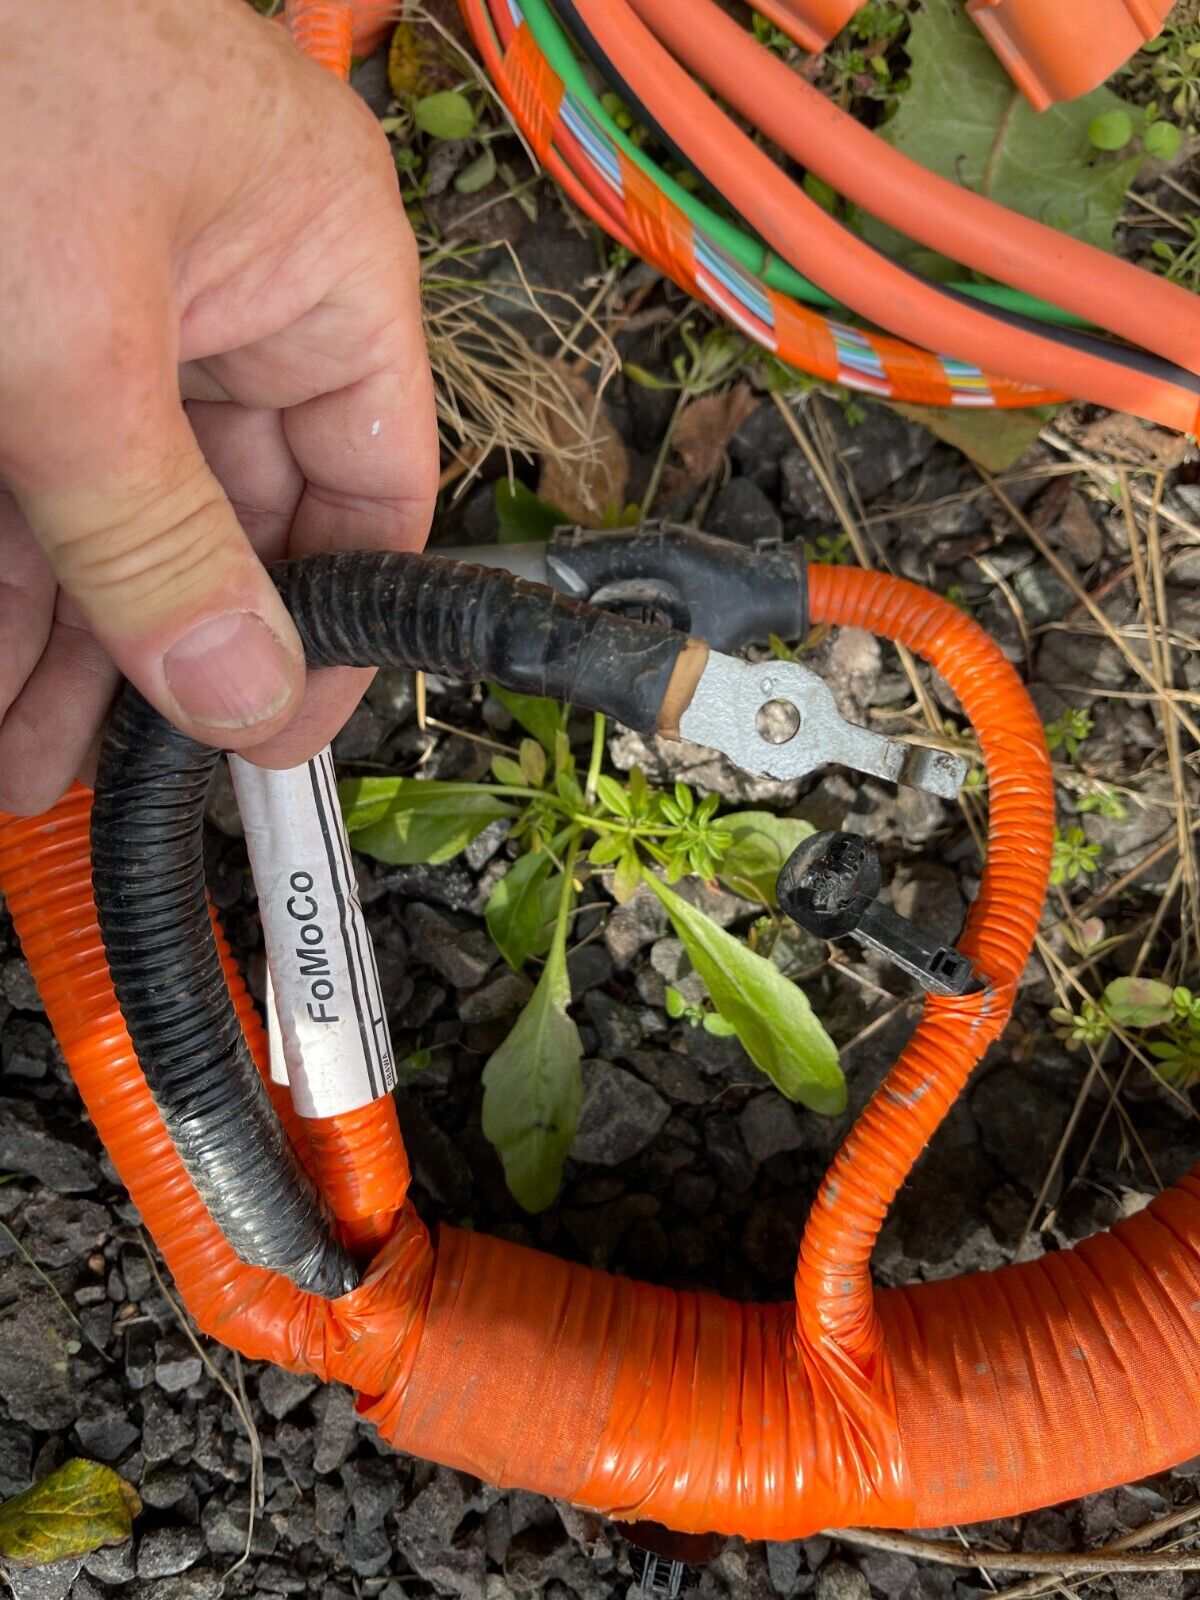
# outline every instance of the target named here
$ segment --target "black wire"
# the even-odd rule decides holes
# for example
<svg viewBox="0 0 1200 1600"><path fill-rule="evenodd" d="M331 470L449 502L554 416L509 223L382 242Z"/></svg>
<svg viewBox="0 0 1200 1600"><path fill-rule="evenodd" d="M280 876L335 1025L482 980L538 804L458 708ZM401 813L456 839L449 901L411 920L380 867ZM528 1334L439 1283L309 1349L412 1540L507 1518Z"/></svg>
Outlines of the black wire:
<svg viewBox="0 0 1200 1600"><path fill-rule="evenodd" d="M866 243L881 259L923 286L1003 324L1035 334L1051 342L1200 395L1200 376L1151 352L1106 338L1103 334L1043 323L1028 314L1001 307L984 305L955 287L930 279L888 256L885 252L840 223L841 230L861 244ZM704 172L673 139L647 105L636 94L596 40L572 0L553 0L554 9L581 53L680 165L689 169L712 193L712 186ZM751 225L725 194L719 197L740 219L744 227L753 232Z"/></svg>

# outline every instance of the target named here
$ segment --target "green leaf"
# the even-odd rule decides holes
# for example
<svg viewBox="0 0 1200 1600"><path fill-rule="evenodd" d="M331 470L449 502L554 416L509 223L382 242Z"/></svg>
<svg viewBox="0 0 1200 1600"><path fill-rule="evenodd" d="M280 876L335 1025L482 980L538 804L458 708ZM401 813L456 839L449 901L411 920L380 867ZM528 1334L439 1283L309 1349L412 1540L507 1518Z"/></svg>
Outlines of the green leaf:
<svg viewBox="0 0 1200 1600"><path fill-rule="evenodd" d="M1103 995L1103 1004L1106 1012L1116 1023L1139 1028L1147 1028L1165 1023L1175 1015L1174 993L1170 985L1158 980L1124 977L1115 979L1106 986Z"/></svg>
<svg viewBox="0 0 1200 1600"><path fill-rule="evenodd" d="M706 1033L716 1037L728 1037L736 1035L736 1029L732 1023L716 1012L704 1013L702 1025Z"/></svg>
<svg viewBox="0 0 1200 1600"><path fill-rule="evenodd" d="M650 874L644 879L663 904L695 970L704 981L716 1010L732 1025L748 1054L786 1096L822 1114L836 1115L846 1107L846 1087L835 1046L813 1012L805 994L771 963L757 955Z"/></svg>
<svg viewBox="0 0 1200 1600"><path fill-rule="evenodd" d="M543 500L519 481L502 478L497 482L494 494L494 502L499 524L499 543L518 543L548 540L556 528L569 524L571 519L556 506Z"/></svg>
<svg viewBox="0 0 1200 1600"><path fill-rule="evenodd" d="M1116 151L1124 148L1133 139L1134 129L1133 120L1125 110L1110 110L1094 116L1088 124L1088 141L1097 149L1103 151Z"/></svg>
<svg viewBox="0 0 1200 1600"><path fill-rule="evenodd" d="M534 739L524 739L520 745L519 764L525 783L534 788L540 788L545 780L547 769L547 757L543 746Z"/></svg>
<svg viewBox="0 0 1200 1600"><path fill-rule="evenodd" d="M424 96L415 102L412 109L413 118L418 129L431 137L441 140L456 140L468 137L474 128L476 119L474 109L466 95L458 91L446 90Z"/></svg>
<svg viewBox="0 0 1200 1600"><path fill-rule="evenodd" d="M472 195L484 189L496 175L497 163L490 145L489 145L456 176L454 187L456 192L465 195Z"/></svg>
<svg viewBox="0 0 1200 1600"><path fill-rule="evenodd" d="M540 890L555 864L549 850L544 849L521 856L493 888L485 908L485 919L489 934L501 954L511 967L519 970L535 951L545 929Z"/></svg>
<svg viewBox="0 0 1200 1600"><path fill-rule="evenodd" d="M587 858L591 864L597 866L609 865L618 860L625 852L628 846L628 835L620 830L600 836L590 850Z"/></svg>
<svg viewBox="0 0 1200 1600"><path fill-rule="evenodd" d="M580 1064L583 1052L579 1033L568 1013L570 990L565 958L565 938L556 936L535 991L503 1044L492 1054L483 1071L482 1130L500 1154L510 1192L527 1211L540 1212L553 1202L561 1183L562 1166L575 1134L582 1095Z"/></svg>
<svg viewBox="0 0 1200 1600"><path fill-rule="evenodd" d="M490 694L506 708L521 727L535 738L552 756L555 752L557 739L565 727L566 709L558 702L551 699L514 693L490 682L487 687Z"/></svg>
<svg viewBox="0 0 1200 1600"><path fill-rule="evenodd" d="M392 865L441 864L459 854L490 822L519 814L515 806L485 785L404 778L376 779L345 779L338 788L353 847Z"/></svg>
<svg viewBox="0 0 1200 1600"><path fill-rule="evenodd" d="M780 817L765 811L747 811L725 815L720 820L720 827L733 837L718 870L719 877L740 892L745 893L748 888L770 906L776 905L776 880L784 864L797 847L815 832L812 824L800 819Z"/></svg>
<svg viewBox="0 0 1200 1600"><path fill-rule="evenodd" d="M526 775L520 763L507 756L497 755L492 759L491 768L492 774L498 784L508 787L529 787Z"/></svg>
<svg viewBox="0 0 1200 1600"><path fill-rule="evenodd" d="M665 1009L668 1017L677 1020L683 1017L687 1008L687 1004L680 992L672 986L667 985L665 989Z"/></svg>
<svg viewBox="0 0 1200 1600"><path fill-rule="evenodd" d="M641 861L635 848L630 844L621 858L615 871L612 886L613 895L619 904L623 904L631 898L642 880L643 870Z"/></svg>
<svg viewBox="0 0 1200 1600"><path fill-rule="evenodd" d="M1115 158L1098 155L1087 134L1094 120L1115 112L1130 117L1136 132L1144 117L1105 87L1037 113L1023 99L960 0L926 0L915 15L905 48L910 59L910 84L893 116L878 132L883 139L930 170L1062 231L1110 251L1125 193L1142 159L1140 152ZM904 263L945 277L944 261L890 229L860 216L865 236Z"/></svg>
<svg viewBox="0 0 1200 1600"><path fill-rule="evenodd" d="M1171 160L1179 150L1182 137L1180 130L1174 124L1163 121L1154 121L1146 128L1143 135L1143 147L1148 155L1164 160Z"/></svg>
<svg viewBox="0 0 1200 1600"><path fill-rule="evenodd" d="M82 1556L102 1547L120 1544L131 1537L133 1519L141 1513L141 1503L134 1489L110 1467L80 1459L72 1459L40 1481L0 1506L0 1557L15 1567L46 1564Z"/></svg>
<svg viewBox="0 0 1200 1600"><path fill-rule="evenodd" d="M610 776L600 775L596 782L596 791L599 799L610 813L628 820L633 820L633 807L630 797L623 786Z"/></svg>

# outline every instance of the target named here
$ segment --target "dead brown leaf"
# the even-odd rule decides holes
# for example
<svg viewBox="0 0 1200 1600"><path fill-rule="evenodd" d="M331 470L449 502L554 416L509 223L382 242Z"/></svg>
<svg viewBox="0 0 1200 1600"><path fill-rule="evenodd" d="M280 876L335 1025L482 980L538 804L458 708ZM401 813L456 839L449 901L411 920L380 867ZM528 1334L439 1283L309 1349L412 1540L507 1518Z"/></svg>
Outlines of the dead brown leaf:
<svg viewBox="0 0 1200 1600"><path fill-rule="evenodd" d="M758 402L749 385L743 381L726 392L701 396L688 402L680 412L672 437L672 449L678 460L663 472L660 498L669 501L703 484L716 470L731 439Z"/></svg>
<svg viewBox="0 0 1200 1600"><path fill-rule="evenodd" d="M1056 424L1060 432L1079 448L1091 454L1111 458L1115 464L1145 467L1155 471L1168 471L1182 463L1194 450L1189 437L1122 413L1106 413L1090 418L1081 406L1071 406L1061 413Z"/></svg>
<svg viewBox="0 0 1200 1600"><path fill-rule="evenodd" d="M559 412L545 412L546 429L563 453L560 457L543 459L537 489L538 497L561 509L570 521L593 527L603 525L606 511L624 509L630 467L626 449L595 390L582 377L561 363L555 367L569 390L577 397L587 427L581 436L578 419Z"/></svg>

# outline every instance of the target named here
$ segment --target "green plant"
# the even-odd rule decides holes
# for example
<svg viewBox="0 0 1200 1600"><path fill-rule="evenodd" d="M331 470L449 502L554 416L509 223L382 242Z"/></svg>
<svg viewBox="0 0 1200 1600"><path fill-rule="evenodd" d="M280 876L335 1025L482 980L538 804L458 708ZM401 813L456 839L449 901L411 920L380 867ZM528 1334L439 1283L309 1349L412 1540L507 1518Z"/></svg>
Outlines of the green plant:
<svg viewBox="0 0 1200 1600"><path fill-rule="evenodd" d="M668 1016L674 1020L684 1020L692 1027L700 1027L713 1036L724 1037L735 1036L736 1030L733 1025L717 1011L706 1010L702 1005L687 1001L680 991L669 984L665 991L665 1008Z"/></svg>
<svg viewBox="0 0 1200 1600"><path fill-rule="evenodd" d="M1077 826L1070 826L1064 833L1056 827L1052 849L1050 881L1054 886L1073 882L1084 876L1094 873L1098 868L1101 845L1088 842L1083 829Z"/></svg>
<svg viewBox="0 0 1200 1600"><path fill-rule="evenodd" d="M624 781L603 772L605 721L595 717L587 770L581 779L567 733L566 709L551 701L493 690L526 733L515 752L494 757L490 782L439 782L397 777L347 779L339 788L353 846L392 864L440 863L453 858L488 824L503 819L519 852L488 898L484 921L500 953L514 970L541 961L537 986L508 1037L484 1067L483 1126L501 1154L511 1192L530 1210L544 1209L556 1194L579 1114L582 1046L569 1010L571 998L566 965L567 933L585 877L601 873L617 902L626 901L643 883L660 901L712 1003L698 1023L710 1032L736 1032L751 1059L788 1096L819 1112L836 1113L845 1105L845 1087L834 1046L803 994L774 964L723 929L671 887L689 876L715 882L773 912L775 881L786 857L813 831L808 823L755 810L721 814L715 794L699 800L684 783L659 792L636 767Z"/></svg>
<svg viewBox="0 0 1200 1600"><path fill-rule="evenodd" d="M1114 1023L1133 1030L1149 1032L1156 1036L1147 1044L1147 1052L1158 1064L1158 1070L1165 1081L1178 1088L1185 1089L1200 1081L1200 994L1182 985L1173 986L1160 980L1125 977L1110 982L1104 991L1103 1004L1107 1017Z"/></svg>
<svg viewBox="0 0 1200 1600"><path fill-rule="evenodd" d="M1120 72L1135 94L1155 97L1147 107L1147 115L1156 116L1160 100L1177 122L1187 124L1200 108L1200 21L1196 20L1168 22L1160 34L1144 46Z"/></svg>
<svg viewBox="0 0 1200 1600"><path fill-rule="evenodd" d="M1105 1042L1111 1031L1111 1022L1102 1005L1085 998L1078 1013L1064 1007L1052 1008L1049 1015L1052 1021L1056 1023L1055 1035L1066 1042L1068 1050L1075 1050L1087 1046L1098 1047Z"/></svg>
<svg viewBox="0 0 1200 1600"><path fill-rule="evenodd" d="M903 0L868 0L858 10L842 32L826 51L820 85L824 92L844 107L864 100L886 101L903 92L907 86L907 77L895 69L902 58L896 47L904 41L910 21L909 9Z"/></svg>
<svg viewBox="0 0 1200 1600"><path fill-rule="evenodd" d="M1064 749L1069 759L1074 760L1080 747L1092 733L1094 725L1091 715L1085 709L1068 707L1056 719L1045 725L1046 745L1051 752Z"/></svg>
<svg viewBox="0 0 1200 1600"><path fill-rule="evenodd" d="M1155 239L1150 246L1150 263L1168 279L1194 292L1200 292L1200 215L1179 215L1174 218L1175 224L1186 237L1179 247L1164 239Z"/></svg>
<svg viewBox="0 0 1200 1600"><path fill-rule="evenodd" d="M1111 786L1097 781L1085 792L1076 798L1076 810L1081 814L1093 813L1112 820L1124 820L1128 814L1128 809L1123 799Z"/></svg>
<svg viewBox="0 0 1200 1600"><path fill-rule="evenodd" d="M805 539L805 553L809 560L826 564L847 565L852 563L852 554L848 535L841 533L819 533L811 540Z"/></svg>

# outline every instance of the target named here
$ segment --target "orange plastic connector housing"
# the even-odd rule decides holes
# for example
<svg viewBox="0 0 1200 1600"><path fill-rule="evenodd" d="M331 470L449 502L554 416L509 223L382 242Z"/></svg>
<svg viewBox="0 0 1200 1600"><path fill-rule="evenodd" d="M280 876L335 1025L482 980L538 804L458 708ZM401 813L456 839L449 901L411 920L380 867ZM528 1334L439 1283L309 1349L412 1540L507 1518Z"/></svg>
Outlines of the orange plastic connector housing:
<svg viewBox="0 0 1200 1600"><path fill-rule="evenodd" d="M1173 0L1072 0L1048 5L1047 0L968 0L967 11L1034 110L1043 111L1054 103L1078 97L1097 87L1119 69L1142 45L1160 32Z"/></svg>

